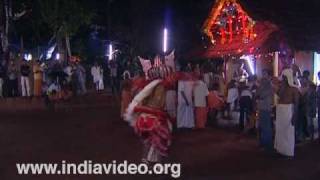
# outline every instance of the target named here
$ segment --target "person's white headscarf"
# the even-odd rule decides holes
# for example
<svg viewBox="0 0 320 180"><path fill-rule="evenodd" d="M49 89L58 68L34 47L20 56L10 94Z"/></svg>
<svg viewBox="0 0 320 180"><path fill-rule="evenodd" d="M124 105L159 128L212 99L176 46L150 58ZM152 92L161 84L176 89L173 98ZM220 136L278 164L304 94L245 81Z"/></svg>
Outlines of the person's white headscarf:
<svg viewBox="0 0 320 180"><path fill-rule="evenodd" d="M289 86L292 87L300 88L300 83L298 79L294 77L296 76L293 75L293 70L290 68L286 69L284 69L281 74L280 79L281 80L282 80L282 76L286 76Z"/></svg>

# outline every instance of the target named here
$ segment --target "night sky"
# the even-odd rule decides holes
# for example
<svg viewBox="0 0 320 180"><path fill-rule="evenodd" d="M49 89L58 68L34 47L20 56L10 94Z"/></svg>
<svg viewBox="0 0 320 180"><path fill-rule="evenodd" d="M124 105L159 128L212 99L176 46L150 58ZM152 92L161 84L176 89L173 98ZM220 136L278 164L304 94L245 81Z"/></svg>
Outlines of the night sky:
<svg viewBox="0 0 320 180"><path fill-rule="evenodd" d="M169 30L169 48L185 53L196 47L203 45L201 38L203 35L201 31L202 25L215 1L213 0L121 0L80 0L85 8L95 13L91 25L97 25L102 28L97 30L99 39L115 41L122 46L133 46L137 54L153 54L161 51L162 33L163 27L166 26ZM269 20L279 26L286 37L291 46L297 49L314 50L320 49L320 0L239 0L246 11L256 20ZM48 41L50 34L44 27L39 36L33 36L33 29L29 27L28 22L33 21L37 16L40 10L36 5L37 0L29 0L25 3L33 9L32 13L28 16L24 18L25 28L21 32L25 35L26 47L33 48ZM73 36L72 41L79 39L87 39L89 35L93 30L92 26L90 27L83 27L80 32ZM15 33L16 38L20 33ZM15 30L20 32L22 30Z"/></svg>

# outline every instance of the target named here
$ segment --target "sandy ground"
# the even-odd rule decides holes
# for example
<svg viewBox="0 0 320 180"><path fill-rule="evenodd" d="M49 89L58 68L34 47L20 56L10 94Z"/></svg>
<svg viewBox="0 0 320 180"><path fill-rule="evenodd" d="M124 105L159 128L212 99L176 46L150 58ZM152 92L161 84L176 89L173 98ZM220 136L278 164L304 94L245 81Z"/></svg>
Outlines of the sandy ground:
<svg viewBox="0 0 320 180"><path fill-rule="evenodd" d="M15 164L20 162L49 163L59 163L63 160L78 163L84 160L92 160L96 162L109 162L113 160L121 161L126 160L133 162L140 162L141 147L139 139L134 135L133 130L118 118L119 111L115 103L112 101L104 106L85 108L81 110L77 110L62 112L36 112L8 114L0 114L0 180L34 180L76 180L129 179L170 179L170 176L105 176L65 176L61 175L39 176L21 176L17 175ZM291 161L267 154L258 148L256 138L243 135L232 129L217 129L209 128L203 131L181 132L175 133L168 161L182 164L182 179L249 179L284 180L301 179L308 180L312 179L320 180L320 144L316 142L304 144L296 148L296 157Z"/></svg>

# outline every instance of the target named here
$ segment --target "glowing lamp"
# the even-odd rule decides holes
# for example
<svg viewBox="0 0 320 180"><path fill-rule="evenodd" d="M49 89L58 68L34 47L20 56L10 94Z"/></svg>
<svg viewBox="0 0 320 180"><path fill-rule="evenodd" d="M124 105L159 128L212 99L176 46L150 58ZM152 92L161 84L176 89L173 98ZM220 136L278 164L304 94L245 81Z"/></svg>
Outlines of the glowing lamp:
<svg viewBox="0 0 320 180"><path fill-rule="evenodd" d="M58 60L60 59L60 53L56 53L56 58L55 56L56 60Z"/></svg>
<svg viewBox="0 0 320 180"><path fill-rule="evenodd" d="M109 56L108 54L109 60L112 60L113 47L112 44L109 44Z"/></svg>
<svg viewBox="0 0 320 180"><path fill-rule="evenodd" d="M30 54L24 54L24 59L27 61L31 61L32 59L32 55Z"/></svg>
<svg viewBox="0 0 320 180"><path fill-rule="evenodd" d="M167 28L164 28L163 39L163 52L166 53L167 51L167 47L168 33Z"/></svg>

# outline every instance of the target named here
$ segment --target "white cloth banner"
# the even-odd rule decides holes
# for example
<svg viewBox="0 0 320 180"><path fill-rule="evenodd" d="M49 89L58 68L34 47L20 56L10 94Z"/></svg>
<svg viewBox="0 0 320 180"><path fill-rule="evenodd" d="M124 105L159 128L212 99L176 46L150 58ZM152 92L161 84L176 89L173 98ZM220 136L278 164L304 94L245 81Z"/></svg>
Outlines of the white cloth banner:
<svg viewBox="0 0 320 180"><path fill-rule="evenodd" d="M175 71L175 60L174 62L175 56L175 51L173 50L169 55L165 56L165 65L170 67L174 70L172 71Z"/></svg>

